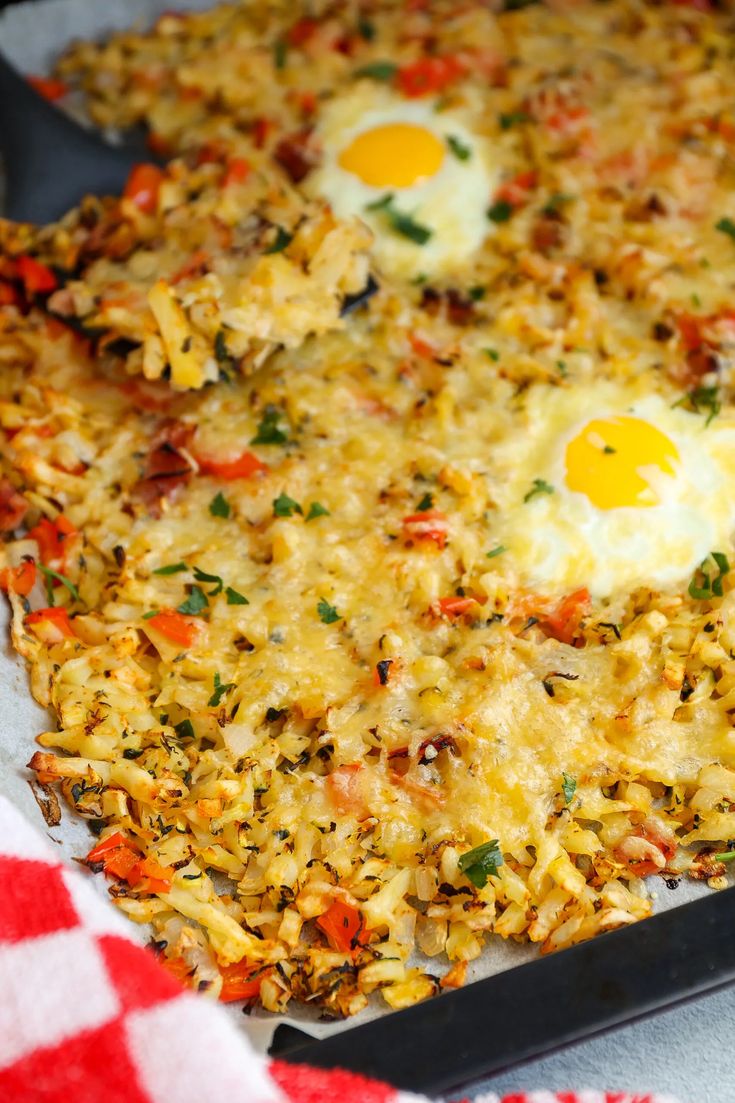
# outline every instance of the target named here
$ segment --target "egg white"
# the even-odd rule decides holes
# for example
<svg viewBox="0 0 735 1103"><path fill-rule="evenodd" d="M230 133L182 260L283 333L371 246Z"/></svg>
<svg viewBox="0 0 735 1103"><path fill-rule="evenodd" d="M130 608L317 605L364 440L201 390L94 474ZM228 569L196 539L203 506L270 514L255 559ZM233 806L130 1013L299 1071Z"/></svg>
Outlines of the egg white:
<svg viewBox="0 0 735 1103"><path fill-rule="evenodd" d="M340 219L355 215L363 219L375 233L374 254L380 266L390 273L405 278L455 271L480 248L490 228L485 214L499 178L499 171L492 163L485 140L473 133L469 123L454 112L436 112L429 100L404 100L366 80L358 85L353 94L332 102L323 109L317 134L323 153L322 161L303 184L309 192L326 198ZM403 122L427 128L447 147L440 169L431 177L405 188L370 186L338 164L340 155L359 134L378 126ZM367 208L391 192L396 208L432 231L432 237L422 246L392 230L384 214ZM457 159L447 144L451 136L472 152L466 160Z"/></svg>
<svg viewBox="0 0 735 1103"><path fill-rule="evenodd" d="M507 548L507 563L516 570L522 583L554 594L587 586L593 596L604 597L644 585L660 589L685 585L711 550L730 552L735 525L735 416L722 414L707 426L705 417L673 406L660 395L634 396L614 383L602 383L580 390L542 386L528 393L522 432L500 445L496 459L503 474L497 494L500 542ZM592 419L631 415L654 425L669 438L680 454L673 477L656 468L641 470L660 500L656 505L601 510L583 493L570 490L565 483L567 445ZM553 486L553 493L542 493L523 501L537 478Z"/></svg>

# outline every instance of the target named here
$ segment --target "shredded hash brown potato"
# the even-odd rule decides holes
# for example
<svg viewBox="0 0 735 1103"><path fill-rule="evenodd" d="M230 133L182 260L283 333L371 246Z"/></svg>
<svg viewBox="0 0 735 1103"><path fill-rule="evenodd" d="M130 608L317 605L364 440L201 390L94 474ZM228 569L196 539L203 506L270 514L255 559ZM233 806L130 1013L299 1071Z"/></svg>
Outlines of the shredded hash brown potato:
<svg viewBox="0 0 735 1103"><path fill-rule="evenodd" d="M152 925L163 960L178 976L224 1000L258 1001L271 1012L303 1000L336 1017L358 1013L375 990L395 1009L459 984L491 934L556 950L649 915L648 873L690 874L721 886L735 833L735 597L726 546L677 584L597 592L593 578L542 590L530 584L522 554L502 550L508 486L544 411L612 387L629 402L651 395L714 439L735 427L731 388L735 271L733 16L708 4L581 0L493 12L487 3L362 3L229 5L204 14L163 17L152 31L74 45L59 64L59 77L84 89L95 121L120 128L144 122L153 145L180 158L137 177L120 200L88 199L56 227L3 226L0 235L0 528L4 533L0 580L13 606L12 642L28 663L34 697L58 718L29 764L42 785L54 783L100 838L86 859L128 917ZM494 151L503 184L488 200L488 238L460 272L404 283L378 270L379 291L366 309L340 322L340 305L366 282L371 234L305 194L321 152L313 137L324 102L388 78L398 96L466 109ZM539 473L516 512L530 533L559 501Z"/></svg>

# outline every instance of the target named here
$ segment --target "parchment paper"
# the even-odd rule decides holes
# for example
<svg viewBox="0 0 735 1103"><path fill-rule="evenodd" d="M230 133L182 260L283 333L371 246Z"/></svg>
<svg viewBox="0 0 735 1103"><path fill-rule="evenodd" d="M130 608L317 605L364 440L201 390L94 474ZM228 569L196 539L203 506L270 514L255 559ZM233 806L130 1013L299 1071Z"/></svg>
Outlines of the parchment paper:
<svg viewBox="0 0 735 1103"><path fill-rule="evenodd" d="M60 854L67 860L87 854L93 838L85 824L62 804L62 823L49 830L44 822L29 785L30 773L24 768L36 747L33 740L40 732L53 726L53 720L32 699L23 661L9 649L7 609L3 601L0 613L0 790L59 846ZM168 0L42 0L38 2L22 4L0 12L0 48L22 70L39 74L46 72L57 54L74 38L99 38L116 29L148 24L160 13L171 8ZM300 1008L285 1016L275 1016L261 1010L245 1018L237 1008L227 1008L258 1049L266 1050L276 1026L284 1022L320 1038L390 1012L379 996L374 996L367 1010L344 1023L320 1023L318 1013ZM538 949L492 939L479 959L470 964L467 975L469 983L523 963L537 955ZM682 880L676 891L668 891L661 881L648 881L657 911L680 904L711 890L692 881ZM177 11L212 7L212 0L176 0ZM146 928L130 923L131 937L145 940ZM416 963L431 972L431 959L417 957ZM102 894L107 893L102 877L91 880Z"/></svg>

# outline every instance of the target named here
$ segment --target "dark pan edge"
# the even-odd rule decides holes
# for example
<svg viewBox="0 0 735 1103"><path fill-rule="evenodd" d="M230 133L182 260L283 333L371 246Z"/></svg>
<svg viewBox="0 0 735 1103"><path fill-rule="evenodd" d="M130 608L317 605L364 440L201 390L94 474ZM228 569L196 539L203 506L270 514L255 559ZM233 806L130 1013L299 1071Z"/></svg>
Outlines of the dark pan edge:
<svg viewBox="0 0 735 1103"><path fill-rule="evenodd" d="M735 889L731 888L563 951L504 972L425 1002L319 1041L299 1042L299 1032L293 1032L278 1057L293 1063L308 1063L325 1068L339 1067L389 1081L401 1089L437 1093L474 1081L735 981Z"/></svg>

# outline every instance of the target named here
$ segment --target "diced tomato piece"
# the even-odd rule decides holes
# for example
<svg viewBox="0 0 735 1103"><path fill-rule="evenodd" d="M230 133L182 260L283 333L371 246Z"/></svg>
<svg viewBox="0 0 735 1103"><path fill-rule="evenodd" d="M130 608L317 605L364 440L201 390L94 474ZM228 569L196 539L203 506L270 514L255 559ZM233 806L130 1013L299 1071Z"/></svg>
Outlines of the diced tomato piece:
<svg viewBox="0 0 735 1103"><path fill-rule="evenodd" d="M341 953L353 953L367 943L369 933L365 929L363 916L357 909L340 900L336 900L325 913L317 918L316 924L324 933L331 948Z"/></svg>
<svg viewBox="0 0 735 1103"><path fill-rule="evenodd" d="M26 79L29 84L44 98L50 102L54 102L62 98L68 93L69 89L67 85L61 79L43 77L34 75L29 75Z"/></svg>
<svg viewBox="0 0 735 1103"><path fill-rule="evenodd" d="M28 532L28 536L38 544L40 557L43 564L63 571L66 561L66 553L69 541L77 535L77 531L70 521L61 514L52 522L47 518L43 518Z"/></svg>
<svg viewBox="0 0 735 1103"><path fill-rule="evenodd" d="M58 281L53 271L35 258L28 255L22 255L16 259L16 267L17 273L23 284L27 294L48 293L55 290L58 286Z"/></svg>
<svg viewBox="0 0 735 1103"><path fill-rule="evenodd" d="M449 617L457 617L462 615L469 611L478 604L474 597L450 596L441 598L435 603L440 614Z"/></svg>
<svg viewBox="0 0 735 1103"><path fill-rule="evenodd" d="M25 617L25 624L34 628L38 636L45 642L51 644L62 642L64 638L76 638L70 622L68 611L63 607L48 607L36 610Z"/></svg>
<svg viewBox="0 0 735 1103"><path fill-rule="evenodd" d="M531 170L519 174L499 187L495 196L496 200L506 202L516 209L528 202L531 193L537 182L537 175L535 171Z"/></svg>
<svg viewBox="0 0 735 1103"><path fill-rule="evenodd" d="M0 570L0 589L7 592L11 591L22 596L27 596L31 591L35 583L37 572L35 562L31 559L26 559L17 567L7 567Z"/></svg>
<svg viewBox="0 0 735 1103"><path fill-rule="evenodd" d="M200 627L194 620L173 610L162 610L146 621L147 625L159 632L173 642L187 648L193 645Z"/></svg>
<svg viewBox="0 0 735 1103"><path fill-rule="evenodd" d="M446 545L449 528L449 523L447 515L438 509L431 509L410 515L404 518L402 523L404 532L404 538L414 541L419 540L432 541L442 550Z"/></svg>
<svg viewBox="0 0 735 1103"><path fill-rule="evenodd" d="M319 23L315 20L307 18L302 18L290 28L286 35L288 43L295 47L299 47L305 44L315 33L319 27Z"/></svg>
<svg viewBox="0 0 735 1103"><path fill-rule="evenodd" d="M8 478L0 478L0 532L11 532L20 525L30 507L27 501L15 488Z"/></svg>
<svg viewBox="0 0 735 1103"><path fill-rule="evenodd" d="M572 645L578 635L581 623L584 617L589 614L591 607L591 598L587 588L581 588L561 599L554 610L544 618L541 626L547 633L560 642Z"/></svg>
<svg viewBox="0 0 735 1103"><path fill-rule="evenodd" d="M161 184L165 177L164 172L156 165L149 163L140 163L135 165L131 171L124 188L123 193L124 197L131 200L144 213L153 214L157 208L158 196Z"/></svg>
<svg viewBox="0 0 735 1103"><path fill-rule="evenodd" d="M443 91L465 73L465 66L458 58L450 56L425 58L399 69L397 75L398 86L402 94L409 98L417 98Z"/></svg>
<svg viewBox="0 0 735 1103"><path fill-rule="evenodd" d="M126 876L127 883L134 887L141 885L151 894L168 892L172 885L172 870L163 867L150 857L136 862L130 869Z"/></svg>
<svg viewBox="0 0 735 1103"><path fill-rule="evenodd" d="M17 289L10 283L0 279L0 307L5 306L15 306L20 307L22 303L21 297Z"/></svg>
<svg viewBox="0 0 735 1103"><path fill-rule="evenodd" d="M242 478L249 478L260 472L268 471L268 467L251 452L245 450L237 459L220 461L210 457L197 455L197 461L203 474L210 475L226 480L232 480Z"/></svg>
<svg viewBox="0 0 735 1103"><path fill-rule="evenodd" d="M262 983L270 970L261 964L248 964L245 960L231 965L219 967L222 978L222 987L219 998L224 1003L256 999L259 994Z"/></svg>
<svg viewBox="0 0 735 1103"><path fill-rule="evenodd" d="M244 182L248 177L251 171L251 165L245 158L233 158L228 163L222 181L222 186L227 187L231 185Z"/></svg>

